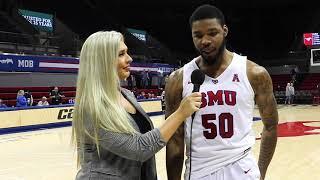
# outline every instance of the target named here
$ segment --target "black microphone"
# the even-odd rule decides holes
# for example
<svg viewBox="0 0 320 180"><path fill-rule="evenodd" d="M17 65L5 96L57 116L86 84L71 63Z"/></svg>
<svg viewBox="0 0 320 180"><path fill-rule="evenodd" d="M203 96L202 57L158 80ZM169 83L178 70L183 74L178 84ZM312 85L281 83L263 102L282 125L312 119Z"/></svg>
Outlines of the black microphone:
<svg viewBox="0 0 320 180"><path fill-rule="evenodd" d="M194 85L192 93L193 92L199 92L200 87L203 83L205 78L205 75L201 70L197 69L193 71L191 75L191 81L193 84ZM189 149L190 157L190 164L189 169L190 167L189 174L189 180L190 180L191 176L191 172L192 164L191 166L192 159L191 161L192 155L192 136L193 122L195 115L196 112L195 111L192 115L191 123L190 136L190 151Z"/></svg>
<svg viewBox="0 0 320 180"><path fill-rule="evenodd" d="M191 75L191 81L194 86L192 93L193 92L199 92L200 87L203 83L205 78L205 74L199 69L197 69L193 71ZM194 112L192 115L192 119L194 118L195 114Z"/></svg>

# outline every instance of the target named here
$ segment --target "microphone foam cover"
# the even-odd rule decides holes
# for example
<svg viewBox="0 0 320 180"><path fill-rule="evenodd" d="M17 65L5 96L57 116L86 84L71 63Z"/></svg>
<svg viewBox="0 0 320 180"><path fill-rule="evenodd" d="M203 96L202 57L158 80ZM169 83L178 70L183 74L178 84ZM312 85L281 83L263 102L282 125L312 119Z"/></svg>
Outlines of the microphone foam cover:
<svg viewBox="0 0 320 180"><path fill-rule="evenodd" d="M201 70L197 69L193 71L191 75L191 82L194 84L200 85L204 82L205 76L205 75Z"/></svg>

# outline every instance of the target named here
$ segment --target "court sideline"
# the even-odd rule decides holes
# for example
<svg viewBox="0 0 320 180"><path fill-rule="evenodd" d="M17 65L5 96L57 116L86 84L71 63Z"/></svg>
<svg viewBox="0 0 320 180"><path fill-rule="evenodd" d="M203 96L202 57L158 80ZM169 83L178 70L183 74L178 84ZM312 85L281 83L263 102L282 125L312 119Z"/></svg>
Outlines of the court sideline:
<svg viewBox="0 0 320 180"><path fill-rule="evenodd" d="M36 131L3 135L0 136L0 152L1 156L0 171L0 180L69 180L73 179L77 171L76 162L76 155L74 150L70 143L71 127L63 127L65 128L47 129ZM272 162L268 170L266 180L313 180L320 179L320 173L318 173L320 161L320 106L303 105L293 106L285 106L281 105L278 107L279 115L279 136L277 148ZM165 149L163 149L156 155L157 163L157 168L159 180L166 180L165 157ZM257 138L259 138L262 126L261 121L254 121L254 128ZM159 126L163 120L165 116L152 116L155 126ZM257 140L253 150L255 157L258 158L260 140ZM257 109L254 116L258 116Z"/></svg>

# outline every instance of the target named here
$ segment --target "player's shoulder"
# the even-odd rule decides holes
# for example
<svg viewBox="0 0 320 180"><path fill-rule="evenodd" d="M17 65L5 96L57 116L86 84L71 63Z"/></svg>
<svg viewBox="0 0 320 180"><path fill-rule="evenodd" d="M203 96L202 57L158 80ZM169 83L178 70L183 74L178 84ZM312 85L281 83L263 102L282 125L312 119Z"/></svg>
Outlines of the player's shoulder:
<svg viewBox="0 0 320 180"><path fill-rule="evenodd" d="M269 74L267 70L262 66L259 65L251 60L247 59L247 72L248 76L252 76L252 78L257 78L265 76L269 76Z"/></svg>
<svg viewBox="0 0 320 180"><path fill-rule="evenodd" d="M176 91L182 89L183 79L183 68L184 67L180 68L174 71L169 75L168 80L166 83L166 91L168 91L173 92L171 93L178 92Z"/></svg>
<svg viewBox="0 0 320 180"><path fill-rule="evenodd" d="M183 67L180 68L172 72L169 76L169 81L174 81L174 82L178 80L182 79L183 75Z"/></svg>
<svg viewBox="0 0 320 180"><path fill-rule="evenodd" d="M254 62L250 60L247 60L247 72L248 78L250 82L250 83L255 91L260 88L265 84L272 84L272 81L270 76L267 70L262 66L261 66Z"/></svg>

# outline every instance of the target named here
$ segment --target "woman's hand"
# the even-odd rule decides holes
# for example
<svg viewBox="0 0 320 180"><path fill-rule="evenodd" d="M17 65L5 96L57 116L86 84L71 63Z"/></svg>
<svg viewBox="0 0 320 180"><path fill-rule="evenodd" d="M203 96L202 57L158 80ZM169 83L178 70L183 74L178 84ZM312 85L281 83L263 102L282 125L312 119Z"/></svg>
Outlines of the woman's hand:
<svg viewBox="0 0 320 180"><path fill-rule="evenodd" d="M177 109L177 113L181 114L185 119L190 116L195 112L199 110L201 105L201 93L197 92L196 92L184 98L183 99L180 104L179 108Z"/></svg>

